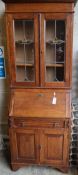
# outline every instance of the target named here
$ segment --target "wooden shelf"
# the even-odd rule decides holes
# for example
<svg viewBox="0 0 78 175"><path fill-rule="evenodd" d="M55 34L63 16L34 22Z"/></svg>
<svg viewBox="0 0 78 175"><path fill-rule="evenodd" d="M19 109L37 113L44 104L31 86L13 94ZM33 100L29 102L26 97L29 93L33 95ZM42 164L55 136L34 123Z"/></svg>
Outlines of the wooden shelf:
<svg viewBox="0 0 78 175"><path fill-rule="evenodd" d="M64 64L46 64L46 67L64 67Z"/></svg>
<svg viewBox="0 0 78 175"><path fill-rule="evenodd" d="M35 41L31 40L24 41L19 40L14 42L17 44L24 44L29 45L30 44L34 44L34 42Z"/></svg>
<svg viewBox="0 0 78 175"><path fill-rule="evenodd" d="M55 45L60 45L65 43L65 41L61 40L49 40L51 41L46 41L46 44Z"/></svg>
<svg viewBox="0 0 78 175"><path fill-rule="evenodd" d="M16 66L23 67L27 66L28 67L33 67L35 65L33 64L16 64Z"/></svg>

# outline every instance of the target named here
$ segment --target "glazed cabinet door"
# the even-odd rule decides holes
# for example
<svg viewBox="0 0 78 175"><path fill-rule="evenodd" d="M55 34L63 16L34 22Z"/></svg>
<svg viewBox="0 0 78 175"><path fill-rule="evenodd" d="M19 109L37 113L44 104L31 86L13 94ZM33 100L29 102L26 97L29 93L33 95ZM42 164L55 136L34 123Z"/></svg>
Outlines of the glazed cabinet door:
<svg viewBox="0 0 78 175"><path fill-rule="evenodd" d="M40 155L40 162L43 164L51 165L55 165L56 167L61 165L61 166L65 167L66 166L67 168L68 164L68 150L69 148L68 143L69 145L68 136L68 131L61 129L46 129L41 133L40 142L41 146Z"/></svg>
<svg viewBox="0 0 78 175"><path fill-rule="evenodd" d="M36 13L35 15L32 13L23 13L21 14L8 14L6 20L7 24L7 39L9 58L10 76L10 80L12 85L18 85L34 86L38 86L39 84L39 51L38 30L38 16Z"/></svg>
<svg viewBox="0 0 78 175"><path fill-rule="evenodd" d="M16 128L18 129L14 128L12 129L11 127L10 129L10 142L11 154L12 162L17 163L17 162L22 163L38 163L38 157L39 159L38 152L38 135L36 130L34 129L22 129Z"/></svg>
<svg viewBox="0 0 78 175"><path fill-rule="evenodd" d="M40 23L40 42L41 40L40 47L40 55L41 79L41 86L58 87L63 87L70 86L71 82L71 62L72 44L72 15L63 13L44 13L46 14L41 14Z"/></svg>

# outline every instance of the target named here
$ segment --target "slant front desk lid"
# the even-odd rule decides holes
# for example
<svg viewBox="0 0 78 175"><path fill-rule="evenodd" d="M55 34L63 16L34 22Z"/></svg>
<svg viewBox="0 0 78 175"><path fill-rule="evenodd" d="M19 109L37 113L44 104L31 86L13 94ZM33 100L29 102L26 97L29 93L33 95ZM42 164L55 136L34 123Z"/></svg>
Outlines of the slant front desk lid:
<svg viewBox="0 0 78 175"><path fill-rule="evenodd" d="M66 92L63 90L56 90L56 95L57 101L55 105L53 104L54 90L50 89L42 90L44 89L39 90L37 89L33 89L33 92L32 89L16 89L18 90L14 90L12 96L11 95L10 107L9 116L16 117L14 118L22 117L26 117L47 118L69 118L67 117L71 115L69 114L70 98L70 93L66 91Z"/></svg>
<svg viewBox="0 0 78 175"><path fill-rule="evenodd" d="M57 3L76 3L77 0L2 0L3 2L8 3L31 3L36 2L34 3L41 2L39 3L43 2L41 3L45 2L48 3L48 2L52 3L50 2Z"/></svg>

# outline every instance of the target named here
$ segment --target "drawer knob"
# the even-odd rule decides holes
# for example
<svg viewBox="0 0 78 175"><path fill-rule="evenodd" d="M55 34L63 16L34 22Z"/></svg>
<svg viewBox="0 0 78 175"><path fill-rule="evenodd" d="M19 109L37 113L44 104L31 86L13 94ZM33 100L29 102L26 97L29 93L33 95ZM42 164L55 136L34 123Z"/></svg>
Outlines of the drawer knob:
<svg viewBox="0 0 78 175"><path fill-rule="evenodd" d="M43 97L45 95L42 93L37 94L38 97Z"/></svg>

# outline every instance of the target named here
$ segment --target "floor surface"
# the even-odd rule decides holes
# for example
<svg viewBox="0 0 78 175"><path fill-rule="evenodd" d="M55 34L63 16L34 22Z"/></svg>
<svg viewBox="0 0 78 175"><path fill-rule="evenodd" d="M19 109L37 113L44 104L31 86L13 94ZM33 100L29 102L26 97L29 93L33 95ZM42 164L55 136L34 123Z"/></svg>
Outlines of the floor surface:
<svg viewBox="0 0 78 175"><path fill-rule="evenodd" d="M78 175L77 170L72 168L72 169L69 170L69 173L65 174L66 173L61 173L60 171L53 169L51 168L53 167L44 167L32 166L20 168L20 169L14 172L10 169L9 158L10 157L6 156L6 153L0 153L0 175Z"/></svg>

